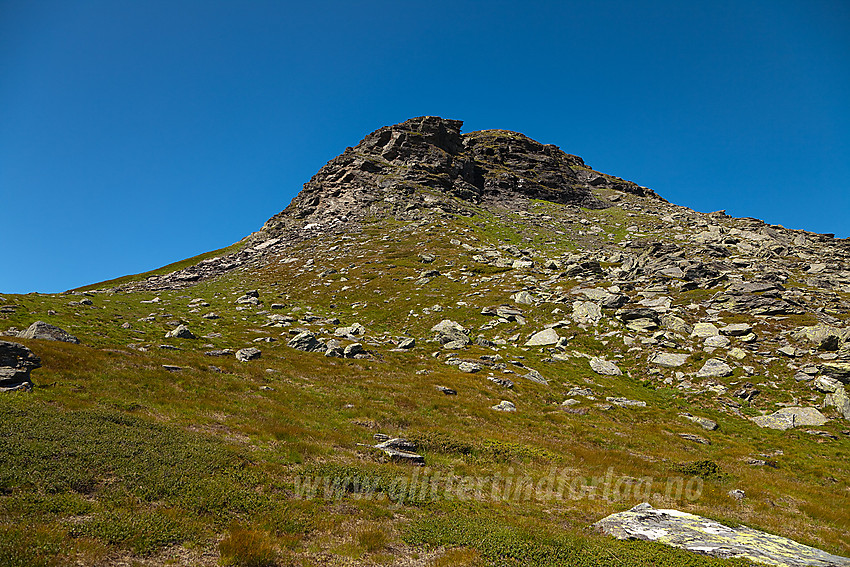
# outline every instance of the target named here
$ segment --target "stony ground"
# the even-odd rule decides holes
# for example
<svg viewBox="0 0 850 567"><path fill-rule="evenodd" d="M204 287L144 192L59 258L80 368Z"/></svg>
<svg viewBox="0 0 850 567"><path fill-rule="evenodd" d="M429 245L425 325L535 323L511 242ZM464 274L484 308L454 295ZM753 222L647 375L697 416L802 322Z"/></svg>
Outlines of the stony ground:
<svg viewBox="0 0 850 567"><path fill-rule="evenodd" d="M458 139L440 123L423 146L405 129L376 132L321 171L294 205L236 246L154 272L57 295L1 295L0 330L40 358L37 365L0 357L9 372L0 401L0 563L12 565L64 564L411 565L567 564L694 565L730 563L651 543L614 541L590 528L595 521L645 502L774 533L838 555L850 555L850 486L848 480L850 349L850 247L846 241L717 213L703 214L668 203L644 188L593 171L577 158L501 131ZM38 320L57 326L80 341L49 340ZM551 193L568 182L570 193Z"/></svg>

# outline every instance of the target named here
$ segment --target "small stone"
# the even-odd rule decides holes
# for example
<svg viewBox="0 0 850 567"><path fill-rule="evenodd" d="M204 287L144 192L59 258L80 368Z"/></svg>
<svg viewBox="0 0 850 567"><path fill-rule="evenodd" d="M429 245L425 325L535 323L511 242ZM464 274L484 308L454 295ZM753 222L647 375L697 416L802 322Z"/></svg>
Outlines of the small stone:
<svg viewBox="0 0 850 567"><path fill-rule="evenodd" d="M751 334L752 330L752 326L746 323L738 323L736 324L731 324L720 328L719 331L722 335L729 336L739 337Z"/></svg>
<svg viewBox="0 0 850 567"><path fill-rule="evenodd" d="M682 417L699 425L706 430L711 431L718 429L718 424L714 421L710 419L702 417L695 416L688 413L680 413L679 416Z"/></svg>
<svg viewBox="0 0 850 567"><path fill-rule="evenodd" d="M457 395L457 391L451 388L445 387L446 386L436 385L435 388L446 395Z"/></svg>
<svg viewBox="0 0 850 567"><path fill-rule="evenodd" d="M358 355L366 354L367 352L361 343L353 343L345 346L343 353L345 358L353 358Z"/></svg>
<svg viewBox="0 0 850 567"><path fill-rule="evenodd" d="M397 348L406 350L414 348L416 344L415 338L401 338L398 343L398 347Z"/></svg>
<svg viewBox="0 0 850 567"><path fill-rule="evenodd" d="M730 490L727 494L732 498L739 501L743 500L745 497L745 493L743 490L739 489L732 489L734 490Z"/></svg>
<svg viewBox="0 0 850 567"><path fill-rule="evenodd" d="M687 433L679 433L678 435L683 439L698 443L700 444L709 445L711 444L709 440L701 436L693 434Z"/></svg>
<svg viewBox="0 0 850 567"><path fill-rule="evenodd" d="M481 365L471 362L464 361L459 364L458 367L459 370L466 373L475 373L481 371Z"/></svg>

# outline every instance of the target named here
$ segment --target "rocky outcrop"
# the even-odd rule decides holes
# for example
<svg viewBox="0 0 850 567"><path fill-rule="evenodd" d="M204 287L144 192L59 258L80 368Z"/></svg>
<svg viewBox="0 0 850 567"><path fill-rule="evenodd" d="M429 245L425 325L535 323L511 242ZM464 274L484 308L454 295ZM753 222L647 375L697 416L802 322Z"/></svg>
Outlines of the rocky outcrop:
<svg viewBox="0 0 850 567"><path fill-rule="evenodd" d="M0 340L0 391L27 390L31 388L30 372L34 369L41 367L41 360L30 349L23 345L12 342Z"/></svg>
<svg viewBox="0 0 850 567"><path fill-rule="evenodd" d="M30 325L27 329L18 334L18 338L48 340L66 342L76 344L80 343L79 339L62 329L51 324L41 321L36 321Z"/></svg>
<svg viewBox="0 0 850 567"><path fill-rule="evenodd" d="M733 528L703 517L676 510L654 509L651 505L644 503L624 512L612 514L596 523L594 527L618 539L631 539L653 541L705 555L722 558L742 558L764 564L788 567L829 567L850 566L850 558L836 556L791 540L743 526Z"/></svg>

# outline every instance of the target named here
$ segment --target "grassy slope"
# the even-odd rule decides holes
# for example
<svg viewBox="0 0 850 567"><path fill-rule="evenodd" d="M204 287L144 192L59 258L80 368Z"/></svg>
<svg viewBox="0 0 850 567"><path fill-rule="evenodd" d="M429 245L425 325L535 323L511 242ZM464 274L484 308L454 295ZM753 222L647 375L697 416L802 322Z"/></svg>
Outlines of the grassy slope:
<svg viewBox="0 0 850 567"><path fill-rule="evenodd" d="M716 410L709 394L687 396L645 380L642 362L615 337L578 336L571 349L612 357L632 377L598 377L579 356L559 363L540 350L509 346L498 352L507 360L521 359L551 381L547 388L512 374L516 387L508 391L485 379L486 373L464 374L433 356L437 346L426 342L431 325L449 317L474 331L491 319L479 314L482 306L502 303L523 286L527 273L515 270L474 275L469 255L448 241L526 243L521 223L508 230L482 219L441 222L413 230L400 224L388 240L380 226L368 226L353 238L306 245L287 252L296 262L275 264L260 273L237 272L183 291L159 293L161 303L141 304L155 294L95 294L93 306L68 306L69 296L5 296L20 307L3 323L23 327L36 319L48 320L80 336L84 345L21 340L43 358L33 393L0 396L0 565L107 564L129 559L148 564L390 564L397 559L431 565L733 565L643 542L619 542L592 532L590 523L643 501L642 493L607 499L586 496L553 500L464 501L428 498L391 502L412 467L389 462L363 446L378 432L417 439L431 474L524 478L535 485L555 470L588 486L604 480L606 474L652 479L650 495L665 494L667 478L681 475L680 464L707 460L720 464L720 474L707 474L699 499L650 497L654 506L684 509L735 524L740 522L848 556L848 441L834 421L822 429L840 436L834 443L799 432L771 432ZM343 325L359 322L368 329L364 345L376 354L372 360L342 360L296 351L284 345L294 326L334 331L328 324L267 327L263 308L239 310L233 301L244 289L258 288L265 304L286 303L284 313L339 317ZM292 497L304 477L376 478L378 491L371 499L354 492L307 500ZM558 406L572 386L591 387L599 397L619 396L646 401L649 407L602 409L584 400L585 415L567 413ZM525 307L529 325L505 324L481 334L490 338L530 333L564 316L552 313L556 304ZM212 348L242 348L263 337L261 360L247 363L202 354ZM433 266L445 274L422 286L413 283L423 268L415 254L426 250L439 256ZM710 434L677 416L682 410L710 417L722 425ZM182 320L198 335L222 334L195 340L163 339L165 332ZM391 352L390 339L404 334L417 337L417 347L410 353ZM780 468L752 467L742 459L768 453ZM514 400L519 411L510 415L489 409L501 399ZM698 445L678 437L682 431L709 437L712 445ZM474 345L460 355L471 359L494 352ZM574 244L557 238L550 256L569 251ZM738 503L726 495L733 487L745 489L748 498ZM211 305L196 311L188 306L192 298L204 298ZM456 388L458 396L444 396L434 385ZM607 318L599 333L620 328ZM530 238L555 242L539 229ZM686 371L699 368L699 355L693 356ZM184 367L179 373L166 371L163 363ZM316 254L316 269L303 267ZM200 318L212 310L222 319ZM559 281L566 291L575 282ZM561 334L579 334L574 326ZM159 349L165 343L182 350Z"/></svg>

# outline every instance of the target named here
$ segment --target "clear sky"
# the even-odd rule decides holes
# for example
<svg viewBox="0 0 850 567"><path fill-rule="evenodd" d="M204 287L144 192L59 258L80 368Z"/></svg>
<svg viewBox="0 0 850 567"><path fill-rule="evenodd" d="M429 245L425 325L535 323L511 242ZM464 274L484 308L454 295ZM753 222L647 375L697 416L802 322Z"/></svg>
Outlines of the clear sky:
<svg viewBox="0 0 850 567"><path fill-rule="evenodd" d="M581 1L439 1L301 2L245 0L0 0L0 227L5 249L0 267L0 292L54 292L150 269L238 241L284 207L319 167L376 128L424 114L465 120L464 131L492 128L515 130L583 157L590 166L653 188L670 201L702 211L725 209L734 216L751 216L792 228L850 236L850 5L847 0Z"/></svg>

